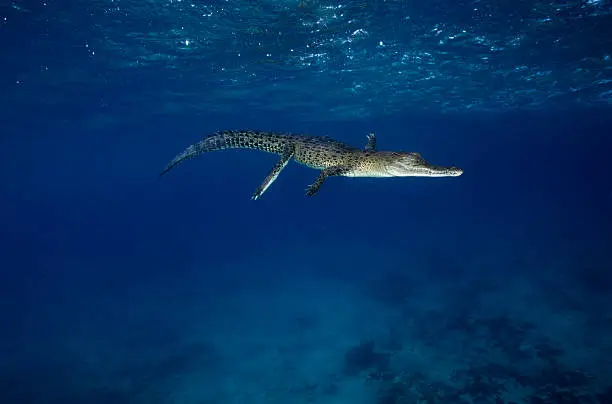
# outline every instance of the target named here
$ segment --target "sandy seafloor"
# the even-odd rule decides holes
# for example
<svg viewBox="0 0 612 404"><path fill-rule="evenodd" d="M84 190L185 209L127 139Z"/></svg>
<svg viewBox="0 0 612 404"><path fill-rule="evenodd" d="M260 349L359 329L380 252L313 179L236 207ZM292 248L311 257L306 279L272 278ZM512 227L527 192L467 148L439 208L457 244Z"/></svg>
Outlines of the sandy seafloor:
<svg viewBox="0 0 612 404"><path fill-rule="evenodd" d="M40 391L45 391L45 402L70 403L324 403L539 403L610 402L604 393L610 381L604 378L611 373L612 325L609 295L583 291L562 272L566 266L585 265L584 257L563 255L562 240L528 241L497 240L484 247L464 240L461 261L412 244L377 246L370 241L346 238L341 247L323 239L309 245L225 258L212 281L206 271L158 274L130 286L108 285L113 292L83 304L72 305L79 298L76 290L42 316L48 323L37 325L46 332L45 344L22 344L36 366L24 364L23 351L15 351L15 364L24 370L3 378L15 400L6 402L38 402ZM87 290L87 273L82 279L72 280ZM518 254L519 248L531 249L530 254Z"/></svg>

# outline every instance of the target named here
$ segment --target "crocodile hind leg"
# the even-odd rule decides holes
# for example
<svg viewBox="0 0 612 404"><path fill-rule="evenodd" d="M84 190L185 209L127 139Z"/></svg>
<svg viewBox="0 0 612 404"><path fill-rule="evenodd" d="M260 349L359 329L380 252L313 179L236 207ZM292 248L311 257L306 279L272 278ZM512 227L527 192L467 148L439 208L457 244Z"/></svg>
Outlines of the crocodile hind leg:
<svg viewBox="0 0 612 404"><path fill-rule="evenodd" d="M306 196L312 196L318 192L323 183L328 177L341 175L349 170L345 167L339 166L332 166L334 167L329 167L321 171L320 175L316 179L314 183L309 186L306 191Z"/></svg>
<svg viewBox="0 0 612 404"><path fill-rule="evenodd" d="M295 147L289 145L284 148L279 161L275 165L267 176L261 184L252 195L252 200L257 200L267 189L276 179L280 173L285 167L293 156L295 152Z"/></svg>

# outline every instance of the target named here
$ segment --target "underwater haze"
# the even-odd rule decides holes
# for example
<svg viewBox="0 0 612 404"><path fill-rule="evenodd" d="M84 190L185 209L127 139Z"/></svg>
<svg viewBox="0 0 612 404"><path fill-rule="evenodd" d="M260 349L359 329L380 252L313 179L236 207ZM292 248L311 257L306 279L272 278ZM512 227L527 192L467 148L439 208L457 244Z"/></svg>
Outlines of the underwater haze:
<svg viewBox="0 0 612 404"><path fill-rule="evenodd" d="M430 0L281 1L95 0L3 0L0 7L0 404L503 404L612 404L612 2L608 0ZM329 177L313 197L304 194L321 172L291 161L257 201L250 198L280 157L257 150L223 150L198 155L159 178L159 173L183 150L214 132L240 129L328 137L359 149L358 158L375 153L365 148L370 132L376 134L377 150L418 153L434 165L460 167L464 174L453 177L357 178Z"/></svg>

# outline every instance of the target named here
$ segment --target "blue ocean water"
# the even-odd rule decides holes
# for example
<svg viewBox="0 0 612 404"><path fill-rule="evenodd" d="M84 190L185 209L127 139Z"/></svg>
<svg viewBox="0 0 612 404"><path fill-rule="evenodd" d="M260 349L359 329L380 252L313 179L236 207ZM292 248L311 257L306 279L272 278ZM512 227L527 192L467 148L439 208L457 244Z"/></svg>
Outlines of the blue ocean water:
<svg viewBox="0 0 612 404"><path fill-rule="evenodd" d="M522 1L320 1L314 0L193 2L182 0L5 1L0 4L0 283L0 403L292 404L525 403L612 403L612 137L612 5L609 0ZM175 155L216 130L246 129L328 136L359 148L375 132L380 150L417 152L432 163L462 167L463 176L447 178L329 178L313 198L303 194L319 173L291 162L257 202L249 198L279 157L252 150L228 150L205 154L183 164L159 180L158 174Z"/></svg>

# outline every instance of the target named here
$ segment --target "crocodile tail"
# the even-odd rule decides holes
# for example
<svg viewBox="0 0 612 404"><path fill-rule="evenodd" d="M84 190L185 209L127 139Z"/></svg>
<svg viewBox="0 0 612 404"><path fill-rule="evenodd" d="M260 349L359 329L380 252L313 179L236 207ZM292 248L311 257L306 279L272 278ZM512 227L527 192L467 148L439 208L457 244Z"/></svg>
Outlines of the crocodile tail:
<svg viewBox="0 0 612 404"><path fill-rule="evenodd" d="M241 130L230 130L226 131L220 131L204 138L198 142L189 146L181 153L176 156L165 168L160 174L160 177L182 162L195 157L203 153L221 150L240 148L254 149L278 154L282 152L285 146L289 141L290 135L268 132L251 131Z"/></svg>

